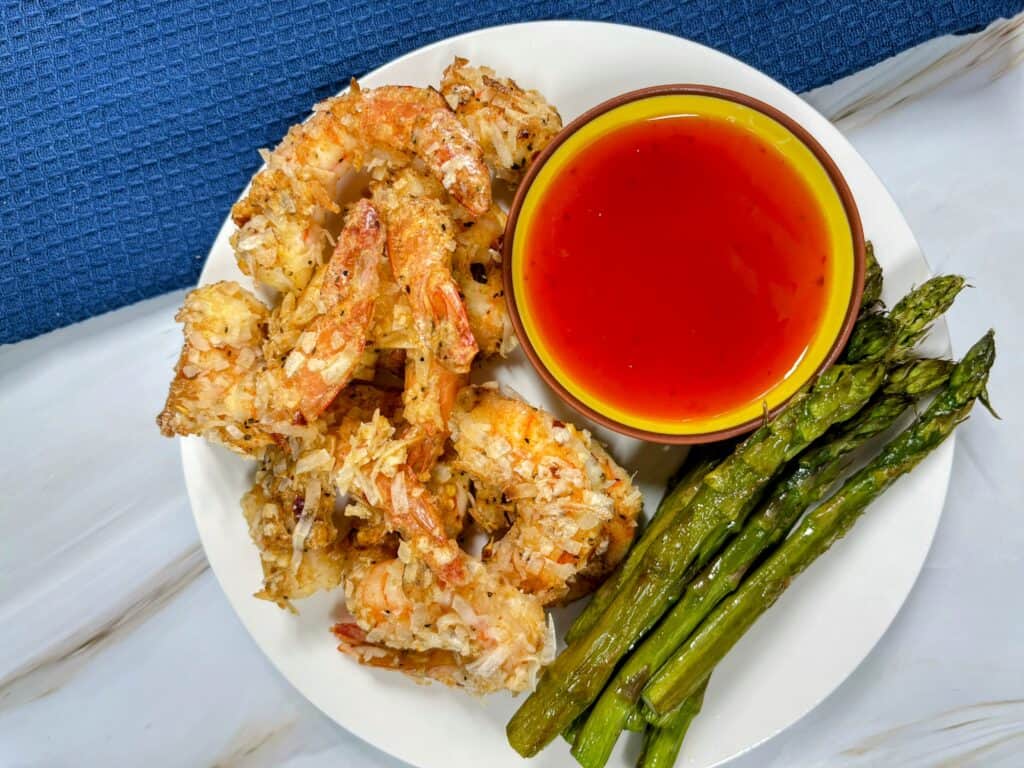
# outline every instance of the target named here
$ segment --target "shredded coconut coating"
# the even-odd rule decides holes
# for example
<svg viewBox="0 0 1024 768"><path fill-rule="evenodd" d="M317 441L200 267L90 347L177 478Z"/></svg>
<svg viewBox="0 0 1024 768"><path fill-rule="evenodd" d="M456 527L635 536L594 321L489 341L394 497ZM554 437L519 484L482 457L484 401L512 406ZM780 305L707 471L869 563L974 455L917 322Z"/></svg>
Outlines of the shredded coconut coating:
<svg viewBox="0 0 1024 768"><path fill-rule="evenodd" d="M491 387L467 387L471 366L482 356L506 355L516 343L505 305L500 258L506 215L492 198L491 175L513 184L562 126L557 112L537 93L458 58L445 72L441 90L403 86L359 89L323 102L272 151L231 215L238 228L231 239L238 265L269 296L267 305L234 281L203 286L189 293L179 314L185 341L158 425L165 435L201 435L256 461L253 484L240 502L264 575L255 595L294 612L300 600L325 589L343 595L349 616L332 627L342 652L360 662L479 693L530 690L555 653L554 627L545 605L573 598L591 587L620 560L633 535L640 497L627 476L589 435ZM481 556L471 555L463 545L481 532L490 538Z"/></svg>
<svg viewBox="0 0 1024 768"><path fill-rule="evenodd" d="M341 209L334 193L347 171L402 167L418 159L473 216L483 214L491 205L490 177L479 146L436 90L403 86L386 86L364 92L355 84L347 93L318 104L309 120L292 128L278 147L263 156L267 166L257 173L246 196L232 208L232 217L239 229L231 238L240 269L260 282L284 293L300 291L309 283L317 266L325 262L329 251L331 222Z"/></svg>
<svg viewBox="0 0 1024 768"><path fill-rule="evenodd" d="M523 90L514 80L499 77L491 68L472 66L466 59L458 58L445 70L441 85L441 92L458 117L480 144L486 160L498 178L514 183L519 181L530 164L562 128L562 120L556 109L536 90Z"/></svg>
<svg viewBox="0 0 1024 768"><path fill-rule="evenodd" d="M490 386L465 388L460 395L452 419L455 468L502 490L504 497L516 506L510 530L484 550L487 563L515 586L538 597L544 605L561 601L569 595L575 580L583 574L592 579L596 572L607 573L621 558L632 541L642 497L626 475L592 439L588 432L554 419L549 414Z"/></svg>

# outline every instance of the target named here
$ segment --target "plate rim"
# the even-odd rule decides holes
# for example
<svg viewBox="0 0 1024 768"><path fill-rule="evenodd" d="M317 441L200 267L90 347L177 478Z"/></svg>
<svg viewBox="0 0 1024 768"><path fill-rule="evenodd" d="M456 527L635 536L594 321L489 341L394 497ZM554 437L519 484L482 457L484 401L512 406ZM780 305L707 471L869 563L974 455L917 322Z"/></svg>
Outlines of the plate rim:
<svg viewBox="0 0 1024 768"><path fill-rule="evenodd" d="M236 603L209 555L205 526L200 521L196 472L189 469L200 459L195 446L205 443L200 436L179 438L182 467L190 509L204 553L218 586L247 633L274 668L299 694L344 731L390 758L421 766L417 758L402 747L404 739L385 743L369 733L359 724L342 723L331 714L320 695L309 693L271 652L265 639L254 628L251 621ZM717 57L726 57L734 64L760 78L766 78L787 93L800 98L811 112L818 116L838 133L883 189L888 190L872 166L835 125L798 94L765 73L726 53L689 38L637 25L598 20L548 19L488 26L439 39L409 51L357 77L361 80L414 57L481 35L546 26L614 28L642 32L695 46ZM942 474L941 502L927 533L927 542L904 593L886 618L885 629L865 647L843 676L788 723L728 756L708 766L714 768L741 757L793 727L838 692L889 632L917 584L934 543L937 530L944 513L952 471L954 452L957 436L955 432L934 453L932 459L942 462L937 468ZM229 210L207 251L196 286L209 283L210 256L221 238L234 229ZM888 194L905 225L916 251L930 276L934 272L899 204ZM933 324L932 332L944 337L948 353L952 354L952 344L945 316ZM251 176L237 197L243 197L251 183ZM338 94L348 90L346 85ZM266 166L262 164L253 174Z"/></svg>

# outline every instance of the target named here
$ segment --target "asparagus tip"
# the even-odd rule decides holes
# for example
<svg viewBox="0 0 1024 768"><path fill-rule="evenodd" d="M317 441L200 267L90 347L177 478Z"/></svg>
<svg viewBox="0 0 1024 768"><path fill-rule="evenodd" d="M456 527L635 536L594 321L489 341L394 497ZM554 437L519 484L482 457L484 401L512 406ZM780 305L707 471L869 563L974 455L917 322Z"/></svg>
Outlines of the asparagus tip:
<svg viewBox="0 0 1024 768"><path fill-rule="evenodd" d="M994 358L995 352L995 334L994 329L989 329L985 335L979 341L974 348L985 347L988 357ZM1002 420L1001 417L994 408L991 403L988 389L986 384L979 395L978 399L990 414L998 420ZM991 367L991 359L987 364Z"/></svg>
<svg viewBox="0 0 1024 768"><path fill-rule="evenodd" d="M987 387L985 389L979 397L979 400L988 412L997 420L1003 420L999 414L994 408L991 403L989 393Z"/></svg>

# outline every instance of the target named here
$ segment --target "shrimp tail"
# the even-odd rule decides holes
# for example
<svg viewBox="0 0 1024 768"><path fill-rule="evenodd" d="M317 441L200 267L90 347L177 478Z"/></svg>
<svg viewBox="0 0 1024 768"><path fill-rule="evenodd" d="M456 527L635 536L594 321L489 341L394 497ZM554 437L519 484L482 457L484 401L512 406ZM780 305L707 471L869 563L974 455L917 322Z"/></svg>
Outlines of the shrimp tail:
<svg viewBox="0 0 1024 768"><path fill-rule="evenodd" d="M439 342L439 357L447 368L456 373L467 373L478 350L477 343L470 324L462 298L456 285L448 275L442 279L436 280L430 290L430 302L436 316L440 318L438 330Z"/></svg>

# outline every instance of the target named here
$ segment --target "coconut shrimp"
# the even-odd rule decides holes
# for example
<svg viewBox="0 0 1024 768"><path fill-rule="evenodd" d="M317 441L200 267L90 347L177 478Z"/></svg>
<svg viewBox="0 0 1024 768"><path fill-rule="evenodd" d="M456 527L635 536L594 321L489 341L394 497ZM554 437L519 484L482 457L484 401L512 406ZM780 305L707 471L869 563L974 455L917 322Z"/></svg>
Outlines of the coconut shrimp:
<svg viewBox="0 0 1024 768"><path fill-rule="evenodd" d="M412 555L401 550L398 557L376 560L371 557L350 566L345 578L346 604L355 621L338 624L333 630L340 641L339 650L366 664L399 670L412 677L463 687L480 694L506 689L515 692L533 689L538 672L553 658L555 646L554 630L538 600L505 583L478 561L469 559L465 581L457 585L441 584L433 573Z"/></svg>
<svg viewBox="0 0 1024 768"><path fill-rule="evenodd" d="M453 246L446 244L451 253L450 270L463 301L464 310L470 330L480 351L485 355L506 354L514 348L515 339L504 298L502 279L500 247L506 220L505 212L495 203L480 216L472 215L448 194L436 179L410 169L398 173L388 182L398 195L436 200L432 207L437 211L441 205L453 223ZM391 327L407 328L403 317L398 319ZM449 221L439 220L445 232L449 229Z"/></svg>
<svg viewBox="0 0 1024 768"><path fill-rule="evenodd" d="M340 585L345 561L338 529L333 518L335 498L329 472L333 466L333 458L327 449L318 447L303 451L294 459L288 449L272 448L267 451L257 471L254 487L242 498L242 508L253 541L259 550L264 577L262 589L254 595L293 610L291 601Z"/></svg>
<svg viewBox="0 0 1024 768"><path fill-rule="evenodd" d="M505 689L505 685L491 676L474 675L466 669L467 661L456 652L437 649L422 651L399 649L374 644L368 641L366 632L355 622L340 622L331 628L339 642L338 650L365 665L401 672L421 682L437 681L452 687L465 688L477 694L483 694Z"/></svg>
<svg viewBox="0 0 1024 768"><path fill-rule="evenodd" d="M379 290L375 308L374 318L370 330L369 337L375 350L380 351L407 350L417 346L418 339L408 296L395 279L389 259L383 259L379 272Z"/></svg>
<svg viewBox="0 0 1024 768"><path fill-rule="evenodd" d="M406 353L404 415L416 438L410 463L418 474L425 473L443 450L448 431L447 424L457 391L463 385L478 348L460 293L451 273L451 258L455 247L454 222L447 207L431 189L434 182L409 169L394 176L389 183L375 185L373 197L387 223L389 260L397 282L406 292L419 342Z"/></svg>
<svg viewBox="0 0 1024 768"><path fill-rule="evenodd" d="M470 327L482 354L487 357L498 355L505 356L515 348L516 340L505 302L500 247L506 221L505 213L495 204L489 211L475 220L456 221L455 248L452 261L452 272L464 299Z"/></svg>
<svg viewBox="0 0 1024 768"><path fill-rule="evenodd" d="M377 290L378 263L383 257L384 236L379 219L368 200L353 205L330 261L322 267L299 301L286 314L272 313L253 295L233 282L222 282L191 291L176 319L184 324L185 342L165 408L157 419L163 434L202 434L239 452L259 457L265 447L286 437L305 434L303 427L322 413L352 376L361 361ZM277 332L268 338L268 325Z"/></svg>
<svg viewBox="0 0 1024 768"><path fill-rule="evenodd" d="M290 341L297 329L302 329L284 360L283 369L284 383L276 389L281 409L299 412L308 421L315 419L331 402L348 382L359 365L374 314L374 307L379 285L379 266L384 254L384 232L376 211L368 200L359 200L350 209L331 259L304 292L288 322L289 332L281 332ZM302 320L311 317L303 329Z"/></svg>
<svg viewBox="0 0 1024 768"><path fill-rule="evenodd" d="M239 229L231 239L240 269L261 283L285 293L303 290L326 257L334 220L340 209L336 197L348 170L369 170L372 174L388 168L405 166L415 158L474 216L486 212L491 204L490 176L479 146L436 90L392 85L363 92L354 81L349 93L318 103L310 120L293 127L275 151L263 154L266 165L254 178L247 196L232 208L232 216Z"/></svg>
<svg viewBox="0 0 1024 768"><path fill-rule="evenodd" d="M514 183L519 181L532 161L562 128L561 116L536 90L524 90L510 78L501 78L489 67L473 67L465 58L457 58L445 71L441 83L441 92L458 117L480 144L486 160L498 178Z"/></svg>
<svg viewBox="0 0 1024 768"><path fill-rule="evenodd" d="M466 310L451 272L452 253L455 249L453 220L446 206L439 199L418 193L424 187L414 171L405 171L391 178L388 183L374 184L373 197L387 224L388 255L395 278L407 295L421 348L431 352L439 363L455 373L467 373L478 348L466 315Z"/></svg>
<svg viewBox="0 0 1024 768"><path fill-rule="evenodd" d="M266 367L262 351L268 314L266 306L235 282L221 282L197 288L188 294L175 319L183 324L184 344L164 409L156 419L163 435L200 435L244 455L260 457L267 447L275 443L278 435L302 433L303 429L267 413L266 403L257 385L258 374Z"/></svg>
<svg viewBox="0 0 1024 768"><path fill-rule="evenodd" d="M470 686L482 692L504 688L521 691L532 685L534 677L553 652L553 634L539 601L510 585L501 576L467 554L446 533L444 521L431 496L408 467L405 441L395 437L394 427L378 415L361 426L349 441L344 461L334 477L338 489L360 497L366 505L381 512L401 538L396 557L384 557L380 548L356 553L345 575L346 604L360 631L338 631L345 650L363 660L394 664L410 662L409 674L446 679L442 674L431 675L430 665L419 663L439 652L455 654L466 671ZM415 652L426 656L405 657L404 652Z"/></svg>
<svg viewBox="0 0 1024 768"><path fill-rule="evenodd" d="M465 474L454 471L450 465L454 457L450 452L442 456L431 468L429 477L424 483L441 519L447 538L458 539L464 532L471 502L470 487L471 481Z"/></svg>
<svg viewBox="0 0 1024 768"><path fill-rule="evenodd" d="M347 537L355 536L368 521L357 515L336 513L337 494L334 487L333 474L339 451L364 423L378 413L394 419L400 404L397 394L363 384L354 384L346 389L318 423L309 427L311 434L302 440L289 440L268 448L258 467L253 488L242 498L242 507L252 538L259 552L264 576L262 588L255 595L294 611L291 601L340 585L346 562Z"/></svg>
<svg viewBox="0 0 1024 768"><path fill-rule="evenodd" d="M459 546L447 533L444 522L427 490L409 464L409 447L416 442L405 433L400 437L393 422L378 412L359 425L355 433L346 441L339 443L335 451L337 466L333 482L340 493L354 496L357 504L382 515L389 531L399 534L404 541L413 542L435 572L448 581L457 582L463 577Z"/></svg>
<svg viewBox="0 0 1024 768"><path fill-rule="evenodd" d="M558 602L570 595L577 579L590 580L614 567L632 542L642 497L623 470L591 439L589 433L553 419L550 415L490 386L465 388L460 394L451 420L453 446L457 457L452 466L483 482L499 487L516 509L510 529L500 538L490 543L484 553L489 566L517 587L538 597L543 604Z"/></svg>
<svg viewBox="0 0 1024 768"><path fill-rule="evenodd" d="M528 690L555 652L554 629L544 605L573 598L616 565L632 537L640 499L627 476L589 436L493 389L466 387L478 355L506 354L515 342L504 299L500 253L506 216L491 195L492 175L514 184L559 128L561 119L539 94L456 58L438 90L408 87L358 88L317 105L310 119L289 131L233 210L235 258L266 303L233 282L201 287L189 295L178 318L184 324L185 344L159 425L165 434L201 434L257 460L253 484L241 504L263 571L257 596L292 611L299 600L326 589L343 593L350 615L333 628L341 651L367 664L480 692ZM482 555L471 555L461 546L483 531L490 539Z"/></svg>

